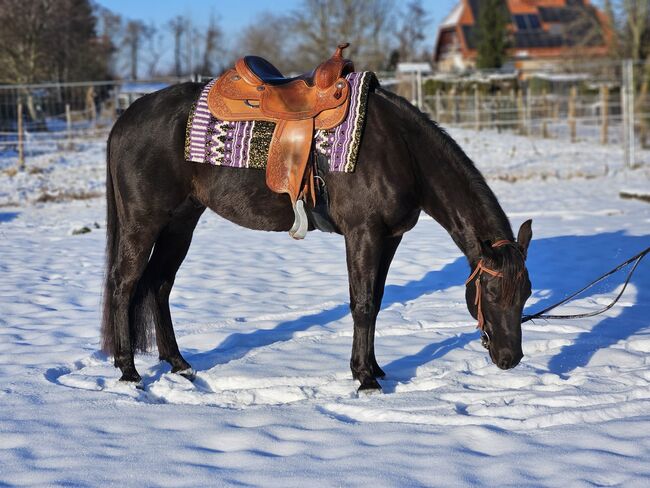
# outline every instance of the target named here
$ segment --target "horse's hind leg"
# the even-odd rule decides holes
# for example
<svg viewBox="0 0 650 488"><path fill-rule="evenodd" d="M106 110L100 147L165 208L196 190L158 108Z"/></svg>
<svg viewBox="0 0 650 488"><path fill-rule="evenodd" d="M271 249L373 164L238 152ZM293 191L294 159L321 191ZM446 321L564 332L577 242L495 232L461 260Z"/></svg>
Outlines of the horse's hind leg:
<svg viewBox="0 0 650 488"><path fill-rule="evenodd" d="M141 281L139 293L150 294L149 298L153 299L153 303L149 302L155 325L157 345L160 359L168 362L172 367L172 372L178 373L191 379L194 375L191 367L180 353L175 337L169 305L169 296L178 270L187 254L195 227L205 208L189 198L173 212L172 219L161 232L156 241L153 252Z"/></svg>
<svg viewBox="0 0 650 488"><path fill-rule="evenodd" d="M107 292L111 295L106 297L111 330L106 332L112 334L111 340L115 366L121 370L122 374L121 381L138 382L142 379L136 370L134 362L134 353L136 349L146 348L146 337L139 335L131 323L133 319L133 311L132 302L138 282L145 268L155 238L153 233L140 230L131 232L121 232L117 244L114 264L108 269L107 284Z"/></svg>

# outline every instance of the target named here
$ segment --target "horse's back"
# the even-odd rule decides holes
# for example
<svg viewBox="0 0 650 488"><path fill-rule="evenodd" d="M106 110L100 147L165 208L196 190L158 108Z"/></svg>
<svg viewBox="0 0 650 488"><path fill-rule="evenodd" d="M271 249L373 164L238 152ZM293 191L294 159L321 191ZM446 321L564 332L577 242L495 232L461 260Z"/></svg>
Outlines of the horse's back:
<svg viewBox="0 0 650 488"><path fill-rule="evenodd" d="M187 122L191 108L198 98L204 84L184 83L145 96L135 101L116 122L109 141L109 168L121 193L138 204L154 210L170 212L189 197L234 223L251 229L271 231L288 231L293 221L293 214L288 196L274 193L266 186L264 170L233 168L186 162L184 155ZM408 153L398 134L400 129L393 107L379 96L371 94L368 103L368 116L358 155L357 167L353 173L328 173L324 178L330 191L330 208L333 220L342 232L368 224L383 227L386 233L394 235L400 234L412 227L417 219L418 211L413 192L413 175L408 169Z"/></svg>

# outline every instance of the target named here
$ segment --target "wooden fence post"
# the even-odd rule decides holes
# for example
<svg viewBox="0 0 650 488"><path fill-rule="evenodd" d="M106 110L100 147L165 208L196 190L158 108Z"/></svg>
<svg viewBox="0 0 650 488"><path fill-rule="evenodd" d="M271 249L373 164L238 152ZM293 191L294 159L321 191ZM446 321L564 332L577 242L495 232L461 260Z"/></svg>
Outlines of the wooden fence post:
<svg viewBox="0 0 650 488"><path fill-rule="evenodd" d="M509 114L508 115L509 122L508 128L511 130L516 130L517 126L516 120L518 116L516 111L517 109L517 104L516 93L514 87L510 89L509 97L508 110Z"/></svg>
<svg viewBox="0 0 650 488"><path fill-rule="evenodd" d="M576 86L572 86L570 92L569 102L568 107L568 121L570 133L570 139L572 143L576 143L576 118L575 120L576 112L576 106L577 90Z"/></svg>
<svg viewBox="0 0 650 488"><path fill-rule="evenodd" d="M497 91L495 98L495 119L496 129L499 134L503 130L502 121L502 96L501 91Z"/></svg>
<svg viewBox="0 0 650 488"><path fill-rule="evenodd" d="M435 96L435 105L436 117L437 121L442 122L443 120L443 116L444 108L443 110L442 99L441 90L437 88Z"/></svg>
<svg viewBox="0 0 650 488"><path fill-rule="evenodd" d="M525 113L523 95L523 90L520 88L517 93L517 114L519 129L519 134L525 134Z"/></svg>
<svg viewBox="0 0 650 488"><path fill-rule="evenodd" d="M548 100L547 91L548 90L544 89L542 95L542 138L549 138L548 123L549 110L548 105Z"/></svg>
<svg viewBox="0 0 650 488"><path fill-rule="evenodd" d="M454 86L448 91L448 106L450 106L452 111L451 116L451 123L457 123L458 109L456 97L456 87Z"/></svg>
<svg viewBox="0 0 650 488"><path fill-rule="evenodd" d="M93 86L90 86L86 92L85 106L86 112L88 119L91 123L93 128L95 128L97 124L97 111L95 103L95 91Z"/></svg>
<svg viewBox="0 0 650 488"><path fill-rule="evenodd" d="M533 133L533 91L529 86L526 90L526 103L525 107L526 119L526 135L528 136Z"/></svg>
<svg viewBox="0 0 650 488"><path fill-rule="evenodd" d="M474 88L474 101L475 123L475 130L480 132L481 128L481 115L480 110L481 98L479 89L477 84Z"/></svg>
<svg viewBox="0 0 650 488"><path fill-rule="evenodd" d="M609 89L606 85L602 85L600 90L601 100L601 144L605 145L608 144L609 117Z"/></svg>
<svg viewBox="0 0 650 488"><path fill-rule="evenodd" d="M21 171L25 169L24 146L23 108L22 102L19 101L17 105L17 120L18 142L18 169Z"/></svg>
<svg viewBox="0 0 650 488"><path fill-rule="evenodd" d="M71 145L72 131L72 122L71 117L70 104L66 102L65 109L66 122L67 134L67 143L69 147Z"/></svg>
<svg viewBox="0 0 650 488"><path fill-rule="evenodd" d="M650 81L650 60L646 67L646 71L645 78L641 86L638 102L638 111L640 114L640 141L642 149L648 149L650 145L648 144L649 126L648 122L650 119L650 107L646 106Z"/></svg>

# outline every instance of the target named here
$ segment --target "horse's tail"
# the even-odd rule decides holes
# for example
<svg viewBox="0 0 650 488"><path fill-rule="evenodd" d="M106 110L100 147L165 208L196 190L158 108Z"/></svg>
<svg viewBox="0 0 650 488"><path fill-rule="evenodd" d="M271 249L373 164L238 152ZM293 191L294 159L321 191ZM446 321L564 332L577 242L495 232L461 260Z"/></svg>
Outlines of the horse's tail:
<svg viewBox="0 0 650 488"><path fill-rule="evenodd" d="M103 309L101 333L101 345L104 352L109 355L115 355L115 337L117 332L112 307L112 300L117 284L115 280L115 269L117 256L120 251L120 228L117 209L117 195L111 171L111 141L114 136L113 132L109 136L107 144L106 201L107 214L106 221L106 243L105 278L103 294ZM145 351L149 350L154 341L154 315L158 310L155 299L153 283L146 270L138 281L129 309L130 332L133 351Z"/></svg>
<svg viewBox="0 0 650 488"><path fill-rule="evenodd" d="M103 302L103 308L101 332L101 345L102 349L106 354L113 355L115 351L115 333L113 316L111 308L112 300L115 289L114 278L113 280L115 261L118 250L117 246L119 238L118 218L113 181L111 173L111 165L110 152L112 132L108 139L106 150L106 206L107 210L106 225L105 275L104 279Z"/></svg>

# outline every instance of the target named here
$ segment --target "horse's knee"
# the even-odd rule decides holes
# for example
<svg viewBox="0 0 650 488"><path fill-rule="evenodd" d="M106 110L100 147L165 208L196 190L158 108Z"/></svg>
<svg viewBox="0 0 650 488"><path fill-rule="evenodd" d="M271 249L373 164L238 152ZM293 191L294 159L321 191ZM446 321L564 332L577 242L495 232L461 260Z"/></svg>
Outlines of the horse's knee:
<svg viewBox="0 0 650 488"><path fill-rule="evenodd" d="M376 304L372 295L367 295L359 299L358 297L350 306L352 315L354 320L355 326L368 327L370 326L376 315Z"/></svg>

